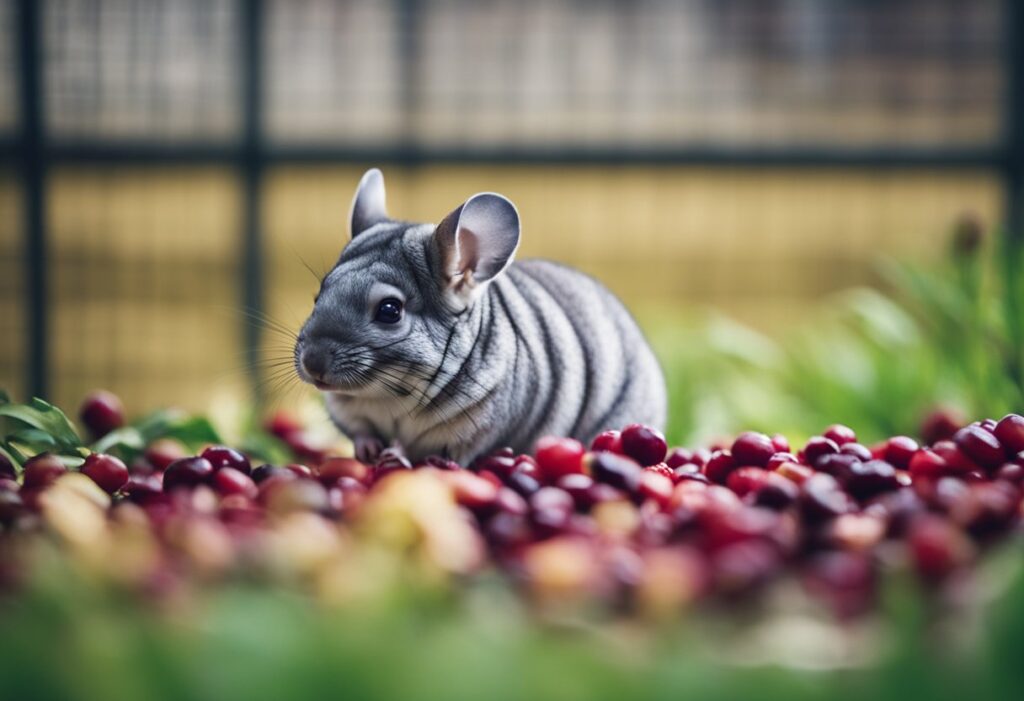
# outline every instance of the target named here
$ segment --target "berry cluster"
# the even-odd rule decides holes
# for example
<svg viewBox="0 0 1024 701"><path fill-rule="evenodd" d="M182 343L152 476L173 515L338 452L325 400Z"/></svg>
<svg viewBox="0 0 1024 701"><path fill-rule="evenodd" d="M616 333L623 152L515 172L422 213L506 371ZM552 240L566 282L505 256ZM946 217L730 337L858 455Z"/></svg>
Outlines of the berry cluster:
<svg viewBox="0 0 1024 701"><path fill-rule="evenodd" d="M870 610L880 577L889 566L913 569L925 583L939 584L966 572L979 549L1018 526L1024 490L1024 418L1012 413L1001 420L932 428L934 441L926 447L903 435L866 447L847 426L833 425L795 451L784 436L748 432L712 449L669 449L660 432L638 424L600 434L589 447L569 438L541 438L532 456L501 449L465 467L438 456L413 465L399 450L387 449L372 466L349 457L329 456L307 444L300 424L278 415L266 428L290 445L302 463L253 466L246 454L215 444L192 456L176 440L153 441L129 466L113 455L91 454L75 475L55 455L40 454L27 461L21 471L0 463L0 535L51 530L80 548L90 528L108 539L100 550L111 558L128 523L135 546L144 532L152 567L139 581L214 573L222 577L261 560L269 549L310 576L318 590L357 568L352 542L384 543L437 569L464 575L495 564L537 600L582 600L662 612L704 599L735 597L756 590L787 573L795 575L809 595L843 617Z"/></svg>

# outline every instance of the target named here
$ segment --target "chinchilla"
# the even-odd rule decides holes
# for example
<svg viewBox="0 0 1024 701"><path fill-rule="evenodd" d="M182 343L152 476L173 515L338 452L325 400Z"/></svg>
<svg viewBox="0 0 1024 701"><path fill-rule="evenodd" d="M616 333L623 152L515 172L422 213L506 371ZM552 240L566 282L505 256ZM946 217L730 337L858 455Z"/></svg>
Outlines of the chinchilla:
<svg viewBox="0 0 1024 701"><path fill-rule="evenodd" d="M601 431L636 421L662 429L666 415L666 392L660 366L632 317L614 295L594 279L562 265L543 260L512 261L520 241L520 219L514 204L494 192L475 194L436 225L395 221L386 214L383 175L373 168L361 178L350 212L351 238L333 269L326 275L293 351L298 375L324 393L329 414L340 429L353 440L358 458L372 461L385 445L399 445L413 461L437 453L466 464L475 457L505 446L524 453L543 435L571 436L587 443Z"/></svg>

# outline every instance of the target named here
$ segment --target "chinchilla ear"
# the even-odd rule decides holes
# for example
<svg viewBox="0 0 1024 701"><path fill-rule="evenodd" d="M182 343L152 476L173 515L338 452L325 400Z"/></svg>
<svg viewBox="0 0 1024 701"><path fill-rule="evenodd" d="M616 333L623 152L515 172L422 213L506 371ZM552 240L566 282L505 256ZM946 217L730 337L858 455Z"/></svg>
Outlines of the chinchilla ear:
<svg viewBox="0 0 1024 701"><path fill-rule="evenodd" d="M386 196L382 172L376 168L372 168L362 176L353 199L350 212L350 235L354 238L373 226L389 218L386 209Z"/></svg>
<svg viewBox="0 0 1024 701"><path fill-rule="evenodd" d="M467 296L476 287L492 279L502 272L511 261L518 247L520 238L520 221L516 207L506 198L496 193L480 193L472 197L446 217L437 227L433 238L439 254L445 287L462 296Z"/></svg>

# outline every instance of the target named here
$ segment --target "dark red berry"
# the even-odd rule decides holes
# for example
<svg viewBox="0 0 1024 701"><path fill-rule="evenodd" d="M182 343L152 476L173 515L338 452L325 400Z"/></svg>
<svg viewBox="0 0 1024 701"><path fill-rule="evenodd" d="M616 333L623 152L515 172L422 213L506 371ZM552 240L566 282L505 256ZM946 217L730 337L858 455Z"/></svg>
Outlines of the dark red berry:
<svg viewBox="0 0 1024 701"><path fill-rule="evenodd" d="M1015 454L1024 450L1024 417L1016 414L1008 414L999 421L994 430L994 435L1010 455Z"/></svg>
<svg viewBox="0 0 1024 701"><path fill-rule="evenodd" d="M595 452L600 451L607 451L622 454L622 449L621 432L614 430L610 430L602 433L595 437L591 444L591 450Z"/></svg>
<svg viewBox="0 0 1024 701"><path fill-rule="evenodd" d="M878 460L872 460L863 463L858 461L852 465L848 474L842 481L847 491L858 499L863 500L873 497L881 493L894 490L900 487L895 468L887 462Z"/></svg>
<svg viewBox="0 0 1024 701"><path fill-rule="evenodd" d="M804 459L808 465L816 467L819 460L826 455L840 452L839 448L835 442L827 438L818 436L810 439L804 448L803 453Z"/></svg>
<svg viewBox="0 0 1024 701"><path fill-rule="evenodd" d="M287 441L289 437L302 431L303 427L302 423L294 416L284 411L279 411L274 414L265 422L264 426L267 431L273 435L283 440Z"/></svg>
<svg viewBox="0 0 1024 701"><path fill-rule="evenodd" d="M790 444L787 438L781 434L774 434L771 438L772 443L774 448L777 453L789 453L791 450Z"/></svg>
<svg viewBox="0 0 1024 701"><path fill-rule="evenodd" d="M85 398L80 408L80 418L92 435L98 438L124 425L124 408L119 398L112 393L104 390L100 390L91 393Z"/></svg>
<svg viewBox="0 0 1024 701"><path fill-rule="evenodd" d="M58 457L50 453L42 453L31 458L23 466L23 488L44 488L68 471Z"/></svg>
<svg viewBox="0 0 1024 701"><path fill-rule="evenodd" d="M1024 466L1017 463L1005 463L995 474L995 479L1001 480L1020 485L1024 483Z"/></svg>
<svg viewBox="0 0 1024 701"><path fill-rule="evenodd" d="M758 491L766 485L769 474L773 474L762 468L750 466L745 467L741 467L731 472L727 477L726 482L726 486L741 497L745 496L749 493Z"/></svg>
<svg viewBox="0 0 1024 701"><path fill-rule="evenodd" d="M939 441L932 446L932 452L945 461L948 471L958 474L966 473L978 469L978 467L953 441Z"/></svg>
<svg viewBox="0 0 1024 701"><path fill-rule="evenodd" d="M949 440L965 423L963 416L951 409L940 409L929 414L922 422L920 434L925 444L933 445L941 440Z"/></svg>
<svg viewBox="0 0 1024 701"><path fill-rule="evenodd" d="M954 436L953 441L967 456L981 467L988 470L995 469L1002 465L1005 458L1005 454L1002 446L994 435L980 426L968 426L958 431Z"/></svg>
<svg viewBox="0 0 1024 701"><path fill-rule="evenodd" d="M917 442L911 438L906 436L896 436L888 440L885 445L884 454L884 460L899 469L907 469L911 459L919 447Z"/></svg>
<svg viewBox="0 0 1024 701"><path fill-rule="evenodd" d="M824 454L817 462L817 470L831 475L841 482L843 482L849 477L855 467L863 462L853 455L841 453Z"/></svg>
<svg viewBox="0 0 1024 701"><path fill-rule="evenodd" d="M164 473L163 482L164 490L169 491L178 487L192 487L205 482L213 472L213 467L209 461L202 457L190 457L178 460L168 466Z"/></svg>
<svg viewBox="0 0 1024 701"><path fill-rule="evenodd" d="M920 449L915 453L911 459L908 467L910 474L914 477L923 477L942 476L950 473L951 471L945 459L933 451L928 449Z"/></svg>
<svg viewBox="0 0 1024 701"><path fill-rule="evenodd" d="M607 452L594 453L589 464L590 473L595 481L602 482L629 493L634 493L639 484L642 468L630 458Z"/></svg>
<svg viewBox="0 0 1024 701"><path fill-rule="evenodd" d="M176 440L168 438L164 438L153 442L145 449L144 456L147 462L157 470L163 471L174 461L189 456L183 444Z"/></svg>
<svg viewBox="0 0 1024 701"><path fill-rule="evenodd" d="M94 453L87 457L82 467L81 471L100 486L106 492L112 494L116 492L127 484L129 479L129 471L125 464L118 458L110 455Z"/></svg>
<svg viewBox="0 0 1024 701"><path fill-rule="evenodd" d="M642 466L654 465L664 460L667 452L667 444L664 437L660 432L653 428L639 424L632 424L623 430L621 436L623 453L634 460Z"/></svg>
<svg viewBox="0 0 1024 701"><path fill-rule="evenodd" d="M539 481L525 471L517 471L508 477L507 481L507 485L522 496L528 498L541 488Z"/></svg>
<svg viewBox="0 0 1024 701"><path fill-rule="evenodd" d="M674 469L686 464L693 464L693 453L685 448L679 448L677 447L670 451L665 459L665 464Z"/></svg>
<svg viewBox="0 0 1024 701"><path fill-rule="evenodd" d="M258 488L250 476L243 472L231 467L223 467L214 473L211 479L211 483L215 490L223 495L239 494L251 499L256 499L258 492Z"/></svg>
<svg viewBox="0 0 1024 701"><path fill-rule="evenodd" d="M268 464L264 464L254 469L251 475L252 479L258 484L268 479L274 478L277 479L293 479L297 478L294 472L284 467Z"/></svg>
<svg viewBox="0 0 1024 701"><path fill-rule="evenodd" d="M846 444L856 442L856 435L852 429L842 424L833 424L826 429L822 435L835 443L841 447Z"/></svg>
<svg viewBox="0 0 1024 701"><path fill-rule="evenodd" d="M777 452L770 438L763 434L755 432L745 432L734 441L731 447L732 456L738 465L764 467L772 456Z"/></svg>
<svg viewBox="0 0 1024 701"><path fill-rule="evenodd" d="M806 480L801 486L799 501L801 513L807 521L814 523L835 517L855 510L856 505L851 498L840 486L836 479L830 475L822 473L818 473Z"/></svg>
<svg viewBox="0 0 1024 701"><path fill-rule="evenodd" d="M930 580L941 580L969 562L973 555L973 548L962 532L945 519L937 516L922 516L915 520L910 529L908 540L911 554L918 573L924 578Z"/></svg>
<svg viewBox="0 0 1024 701"><path fill-rule="evenodd" d="M209 461L215 470L226 467L230 467L248 476L251 472L251 465L249 459L243 454L235 450L225 446L210 446L203 451L201 456Z"/></svg>
<svg viewBox="0 0 1024 701"><path fill-rule="evenodd" d="M739 466L729 450L721 450L714 452L703 467L703 474L712 482L718 484L725 484L729 474Z"/></svg>
<svg viewBox="0 0 1024 701"><path fill-rule="evenodd" d="M535 451L537 463L543 480L552 483L564 475L583 472L583 466L584 446L579 442L570 438L549 437L542 438L537 442Z"/></svg>
<svg viewBox="0 0 1024 701"><path fill-rule="evenodd" d="M776 452L768 461L764 468L770 470L775 470L784 463L789 462L798 463L798 458L790 452Z"/></svg>
<svg viewBox="0 0 1024 701"><path fill-rule="evenodd" d="M865 446L859 443L854 442L850 442L840 446L840 453L846 455L850 455L863 462L874 459L872 452Z"/></svg>

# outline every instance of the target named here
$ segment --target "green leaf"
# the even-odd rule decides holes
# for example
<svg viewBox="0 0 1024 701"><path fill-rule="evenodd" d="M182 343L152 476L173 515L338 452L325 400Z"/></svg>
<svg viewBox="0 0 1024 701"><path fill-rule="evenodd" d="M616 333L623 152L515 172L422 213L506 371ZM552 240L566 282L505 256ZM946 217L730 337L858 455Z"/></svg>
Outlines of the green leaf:
<svg viewBox="0 0 1024 701"><path fill-rule="evenodd" d="M253 458L273 464L283 464L292 462L291 453L287 445L275 437L262 431L254 431L243 438L239 447L245 453Z"/></svg>
<svg viewBox="0 0 1024 701"><path fill-rule="evenodd" d="M145 447L146 443L140 431L136 427L128 426L112 431L94 443L91 447L93 452L102 453L107 453L117 448L122 448L132 451L142 451Z"/></svg>
<svg viewBox="0 0 1024 701"><path fill-rule="evenodd" d="M0 416L9 418L33 428L49 434L62 449L72 450L82 446L82 442L73 426L62 411L47 402L38 398L33 398L29 404L20 404L4 403L0 404Z"/></svg>
<svg viewBox="0 0 1024 701"><path fill-rule="evenodd" d="M12 452L8 450L2 445L0 445L0 455L6 458L17 468L21 466L22 460L18 457Z"/></svg>

